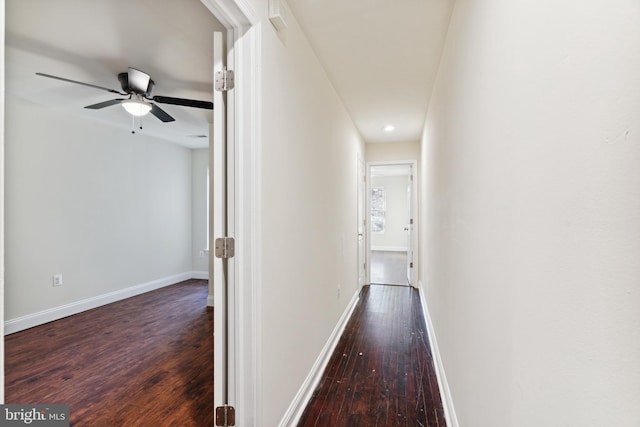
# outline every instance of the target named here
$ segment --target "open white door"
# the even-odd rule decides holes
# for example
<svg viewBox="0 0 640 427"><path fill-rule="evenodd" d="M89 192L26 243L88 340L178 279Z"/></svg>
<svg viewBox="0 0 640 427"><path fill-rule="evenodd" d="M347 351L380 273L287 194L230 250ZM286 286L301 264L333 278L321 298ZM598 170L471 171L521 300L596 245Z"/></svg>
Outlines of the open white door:
<svg viewBox="0 0 640 427"><path fill-rule="evenodd" d="M210 241L214 241L214 249L210 255L211 275L214 285L214 405L216 412L216 426L235 426L235 395L234 391L235 369L235 318L234 313L235 299L233 226L234 222L233 149L229 149L227 123L228 88L224 87L228 77L226 73L226 52L223 33L218 32L214 34L214 104L212 134L210 150L210 167L213 172L210 176L212 223Z"/></svg>
<svg viewBox="0 0 640 427"><path fill-rule="evenodd" d="M414 168L412 164L409 164L409 172L407 178L408 183L407 186L407 208L408 214L406 230L407 232L407 278L408 284L413 285L414 283L414 209L413 194L415 190L413 186L414 184Z"/></svg>
<svg viewBox="0 0 640 427"><path fill-rule="evenodd" d="M358 182L357 193L358 229L358 283L359 289L363 288L367 281L366 266L366 208L365 210L366 201L365 197L366 191L366 182L365 165L363 159L358 156L357 162L357 170Z"/></svg>

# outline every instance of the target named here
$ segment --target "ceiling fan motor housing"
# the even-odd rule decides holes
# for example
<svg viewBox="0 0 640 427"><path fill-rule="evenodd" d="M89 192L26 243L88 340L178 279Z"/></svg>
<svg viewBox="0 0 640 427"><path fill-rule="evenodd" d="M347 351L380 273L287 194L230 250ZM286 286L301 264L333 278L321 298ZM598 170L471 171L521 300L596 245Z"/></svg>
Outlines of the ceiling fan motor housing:
<svg viewBox="0 0 640 427"><path fill-rule="evenodd" d="M153 89L155 85L154 81L151 79L148 80L148 84L144 93L141 93L130 87L129 82L129 76L128 72L118 73L118 79L121 85L123 91L128 94L135 93L139 93L146 97L150 97Z"/></svg>

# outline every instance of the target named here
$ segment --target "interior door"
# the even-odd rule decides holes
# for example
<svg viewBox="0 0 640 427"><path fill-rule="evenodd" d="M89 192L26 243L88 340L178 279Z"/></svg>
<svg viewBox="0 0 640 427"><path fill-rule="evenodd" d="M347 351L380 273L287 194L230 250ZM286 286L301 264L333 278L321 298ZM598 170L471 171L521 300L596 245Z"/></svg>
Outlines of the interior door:
<svg viewBox="0 0 640 427"><path fill-rule="evenodd" d="M365 165L362 158L358 157L357 173L358 177L357 199L358 221L358 284L360 290L366 283L366 217L365 201L366 187Z"/></svg>
<svg viewBox="0 0 640 427"><path fill-rule="evenodd" d="M412 285L414 281L414 242L414 238L413 191L414 176L413 165L409 164L409 171L407 177L407 210L408 214L406 231L407 229L407 278L408 284Z"/></svg>
<svg viewBox="0 0 640 427"><path fill-rule="evenodd" d="M212 190L210 212L212 212L210 241L214 242L214 250L210 252L210 276L213 280L214 286L214 406L216 410L216 425L234 425L235 407L235 328L234 315L235 293L233 246L229 238L233 238L234 229L233 224L234 213L233 160L234 151L231 147L226 113L230 99L229 93L215 87L213 99L214 104L212 134L210 152L210 168L213 172L210 176L210 186ZM218 86L222 72L226 71L226 59L225 34L216 31L213 36L214 46L214 86Z"/></svg>

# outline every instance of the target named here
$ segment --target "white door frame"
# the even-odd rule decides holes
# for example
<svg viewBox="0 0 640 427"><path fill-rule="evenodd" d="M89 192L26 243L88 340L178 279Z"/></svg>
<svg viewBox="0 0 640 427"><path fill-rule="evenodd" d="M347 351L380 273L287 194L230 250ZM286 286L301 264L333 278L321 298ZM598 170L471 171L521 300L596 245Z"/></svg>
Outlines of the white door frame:
<svg viewBox="0 0 640 427"><path fill-rule="evenodd" d="M235 331L234 310L235 258L224 259L216 257L217 248L209 253L209 287L213 289L214 324L214 404L216 408L225 405L235 406L234 382L232 378L235 372ZM215 242L218 237L234 236L234 201L235 188L233 179L226 179L233 176L233 151L233 140L232 131L230 129L227 147L227 117L232 124L233 114L228 117L226 112L228 101L233 100L235 92L224 92L213 90L213 121L210 138L209 161L210 168L209 183L210 193L209 242ZM227 34L216 31L213 35L213 74L224 71L226 65L233 69L232 65L227 63L225 40Z"/></svg>
<svg viewBox="0 0 640 427"><path fill-rule="evenodd" d="M414 224L409 225L411 238L411 247L413 267L410 279L412 287L417 287L417 280L419 268L418 243L419 230L418 229L418 190L417 186L418 182L417 172L418 174L417 160L399 160L397 161L379 161L367 162L366 167L366 214L367 218L366 237L366 252L367 256L366 265L367 266L366 275L367 283L371 283L371 223L370 219L371 201L371 168L377 166L394 166L407 165L411 167L413 178L411 189L411 210L410 214Z"/></svg>
<svg viewBox="0 0 640 427"><path fill-rule="evenodd" d="M368 210L367 206L367 192L366 163L359 152L357 155L357 217L357 230L358 234L357 238L358 252L357 258L358 266L358 289L360 290L369 283L367 271L367 250L368 246L367 233L367 214Z"/></svg>
<svg viewBox="0 0 640 427"><path fill-rule="evenodd" d="M4 246L5 242L4 235L4 201L5 197L4 186L4 177L5 173L4 162L4 149L5 145L4 136L4 132L0 132L0 404L4 404L4 304ZM0 0L0 129L4 129L4 115L5 103L4 99L5 87L5 80L4 76L5 64L4 60L5 56L5 0Z"/></svg>
<svg viewBox="0 0 640 427"><path fill-rule="evenodd" d="M246 0L200 0L227 29L227 67L235 71L235 88L227 94L227 132L228 166L227 185L232 194L230 237L235 237L236 247L231 275L234 280L230 285L229 320L233 336L230 340L233 344L229 356L234 361L230 365L234 368L229 377L229 402L236 407L236 425L251 426L260 425L261 404L260 397L260 357L258 344L260 335L259 323L259 301L260 260L259 255L261 223L258 211L260 192L259 182L260 172L259 130L261 125L260 114L260 81L258 73L260 61L260 40L259 19L256 13ZM214 395L214 406L220 406L219 396ZM214 311L218 310L219 301L214 301ZM210 251L210 263L214 252Z"/></svg>

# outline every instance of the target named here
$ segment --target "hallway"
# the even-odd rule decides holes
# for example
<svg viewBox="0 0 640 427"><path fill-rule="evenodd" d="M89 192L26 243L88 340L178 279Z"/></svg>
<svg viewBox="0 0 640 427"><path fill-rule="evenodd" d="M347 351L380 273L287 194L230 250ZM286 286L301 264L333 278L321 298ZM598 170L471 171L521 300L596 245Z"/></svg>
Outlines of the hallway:
<svg viewBox="0 0 640 427"><path fill-rule="evenodd" d="M418 291L412 287L372 285L363 287L360 299L324 373L323 377L300 421L299 427L326 426L421 426L442 427L446 424Z"/></svg>

